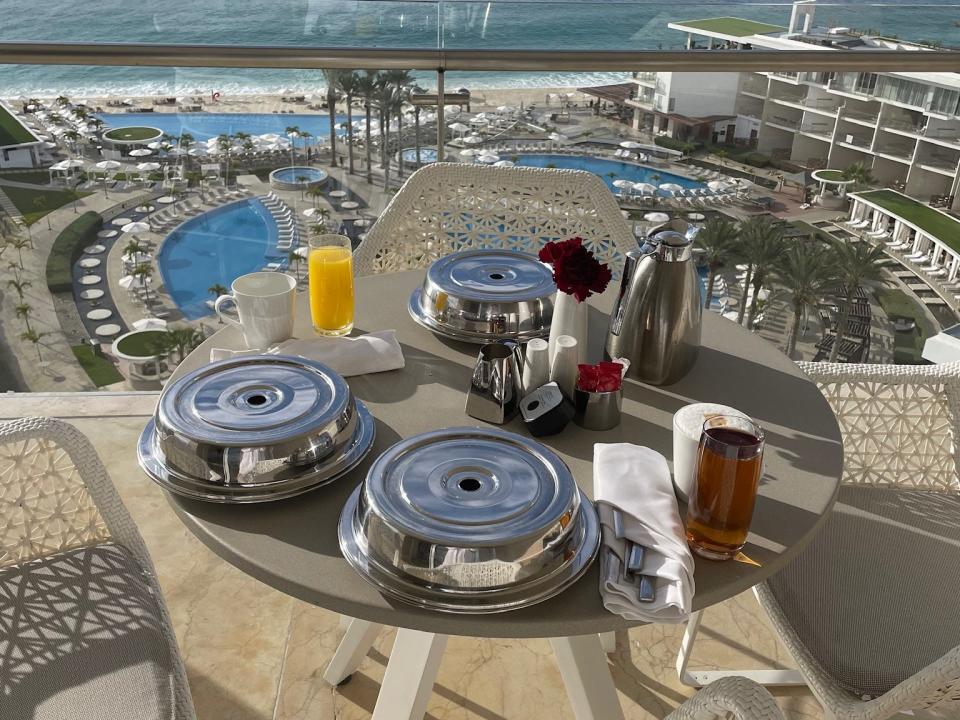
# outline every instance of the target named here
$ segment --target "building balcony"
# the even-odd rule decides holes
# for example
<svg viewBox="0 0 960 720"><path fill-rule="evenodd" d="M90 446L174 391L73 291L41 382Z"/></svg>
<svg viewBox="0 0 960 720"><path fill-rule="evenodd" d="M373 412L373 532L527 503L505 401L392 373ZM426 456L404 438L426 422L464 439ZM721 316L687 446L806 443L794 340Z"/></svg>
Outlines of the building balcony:
<svg viewBox="0 0 960 720"><path fill-rule="evenodd" d="M875 153L883 157L908 164L912 162L914 150L912 147L904 146L879 146L874 148Z"/></svg>
<svg viewBox="0 0 960 720"><path fill-rule="evenodd" d="M879 109L871 112L867 111L852 109L848 107L843 107L842 114L843 118L857 124L873 127L877 126L879 119Z"/></svg>
<svg viewBox="0 0 960 720"><path fill-rule="evenodd" d="M638 72L633 74L633 80L640 84L648 86L654 86L657 81L657 77L658 73L654 72Z"/></svg>
<svg viewBox="0 0 960 720"><path fill-rule="evenodd" d="M833 128L828 126L818 125L800 125L799 132L804 135L829 142L832 140Z"/></svg>
<svg viewBox="0 0 960 720"><path fill-rule="evenodd" d="M869 151L873 140L869 137L861 136L841 131L837 133L837 144L847 147L863 151Z"/></svg>
<svg viewBox="0 0 960 720"><path fill-rule="evenodd" d="M758 78L751 78L743 83L740 89L740 93L760 98L766 98L768 90L768 84L766 80L762 80Z"/></svg>
<svg viewBox="0 0 960 720"><path fill-rule="evenodd" d="M930 171L951 176L955 176L960 158L943 155L930 155L917 159L917 166Z"/></svg>
<svg viewBox="0 0 960 720"><path fill-rule="evenodd" d="M802 122L798 119L792 119L780 116L770 116L764 121L767 126L794 132L800 128Z"/></svg>

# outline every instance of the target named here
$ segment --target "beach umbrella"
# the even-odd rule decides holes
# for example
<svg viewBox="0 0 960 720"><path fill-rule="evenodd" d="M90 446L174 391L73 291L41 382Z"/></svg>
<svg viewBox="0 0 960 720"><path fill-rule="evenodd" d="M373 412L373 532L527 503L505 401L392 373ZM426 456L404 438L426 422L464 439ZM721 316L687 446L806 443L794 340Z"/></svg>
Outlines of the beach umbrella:
<svg viewBox="0 0 960 720"><path fill-rule="evenodd" d="M59 171L63 171L78 167L83 167L83 162L79 160L64 160L50 166L48 170Z"/></svg>
<svg viewBox="0 0 960 720"><path fill-rule="evenodd" d="M129 155L133 157L143 157L148 156L153 154L153 151L147 148L137 148L129 152Z"/></svg>
<svg viewBox="0 0 960 720"><path fill-rule="evenodd" d="M500 160L500 157L494 154L482 154L477 157L477 161L485 164L492 164Z"/></svg>
<svg viewBox="0 0 960 720"><path fill-rule="evenodd" d="M121 163L113 160L105 160L96 163L94 167L99 170L107 171L119 169L121 167Z"/></svg>
<svg viewBox="0 0 960 720"><path fill-rule="evenodd" d="M449 129L455 132L460 133L465 132L469 130L469 126L459 122L457 122L448 126Z"/></svg>
<svg viewBox="0 0 960 720"><path fill-rule="evenodd" d="M683 187L675 183L664 183L659 185L659 189L665 192L675 193L683 191Z"/></svg>
<svg viewBox="0 0 960 720"><path fill-rule="evenodd" d="M625 189L634 187L634 182L624 179L618 179L613 181L612 185L617 188Z"/></svg>
<svg viewBox="0 0 960 720"><path fill-rule="evenodd" d="M122 226L121 230L126 233L131 233L146 232L151 229L149 223L138 221L126 224Z"/></svg>
<svg viewBox="0 0 960 720"><path fill-rule="evenodd" d="M137 265L149 262L151 258L150 254L139 252L131 254L126 254L122 256L122 262Z"/></svg>
<svg viewBox="0 0 960 720"><path fill-rule="evenodd" d="M634 190L641 193L646 193L651 194L655 193L657 188L653 184L647 183L634 183Z"/></svg>
<svg viewBox="0 0 960 720"><path fill-rule="evenodd" d="M308 208L303 210L302 214L307 217L312 217L320 215L320 210L316 208Z"/></svg>
<svg viewBox="0 0 960 720"><path fill-rule="evenodd" d="M508 105L505 105L497 107L497 112L503 114L507 114L516 112L517 108L513 106Z"/></svg>
<svg viewBox="0 0 960 720"><path fill-rule="evenodd" d="M134 275L127 275L120 278L118 282L118 286L123 289L129 289L134 283L136 279Z"/></svg>
<svg viewBox="0 0 960 720"><path fill-rule="evenodd" d="M147 148L154 150L161 150L164 144L160 141L155 141L147 144Z"/></svg>
<svg viewBox="0 0 960 720"><path fill-rule="evenodd" d="M659 212L651 212L644 215L644 220L648 222L655 223L661 223L669 221L669 215L665 213Z"/></svg>
<svg viewBox="0 0 960 720"><path fill-rule="evenodd" d="M477 135L470 135L463 139L464 142L470 144L479 144L485 141L481 136Z"/></svg>
<svg viewBox="0 0 960 720"><path fill-rule="evenodd" d="M444 109L446 114L451 115L458 115L462 112L462 108L457 105L445 105Z"/></svg>
<svg viewBox="0 0 960 720"><path fill-rule="evenodd" d="M553 142L566 142L569 138L561 133L553 132L549 134L548 139Z"/></svg>
<svg viewBox="0 0 960 720"><path fill-rule="evenodd" d="M643 144L633 141L623 141L619 143L620 148L631 149L637 149L645 146L641 145Z"/></svg>
<svg viewBox="0 0 960 720"><path fill-rule="evenodd" d="M167 326L167 322L161 319L160 318L149 318L144 318L137 320L132 323L133 328L137 330L164 330Z"/></svg>
<svg viewBox="0 0 960 720"><path fill-rule="evenodd" d="M152 162L142 162L144 163L139 163L136 167L137 170L143 172L152 172L160 169L161 166L160 163Z"/></svg>
<svg viewBox="0 0 960 720"><path fill-rule="evenodd" d="M472 148L468 148L459 151L459 155L466 157L475 157L483 152L478 149Z"/></svg>
<svg viewBox="0 0 960 720"><path fill-rule="evenodd" d="M714 180L707 183L707 187L712 190L716 191L720 191L728 189L730 187L728 183L718 180Z"/></svg>
<svg viewBox="0 0 960 720"><path fill-rule="evenodd" d="M495 167L514 167L515 163L509 160L499 160L492 165Z"/></svg>

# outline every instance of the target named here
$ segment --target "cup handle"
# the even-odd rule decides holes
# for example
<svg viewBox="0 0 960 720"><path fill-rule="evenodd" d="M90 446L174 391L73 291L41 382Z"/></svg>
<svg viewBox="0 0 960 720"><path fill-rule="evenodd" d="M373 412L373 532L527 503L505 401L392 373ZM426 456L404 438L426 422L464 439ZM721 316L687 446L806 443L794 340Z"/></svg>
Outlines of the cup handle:
<svg viewBox="0 0 960 720"><path fill-rule="evenodd" d="M222 311L221 306L228 302L236 305L236 300L231 294L220 295L215 301L214 310L220 319L230 324L241 327L239 319L233 317Z"/></svg>

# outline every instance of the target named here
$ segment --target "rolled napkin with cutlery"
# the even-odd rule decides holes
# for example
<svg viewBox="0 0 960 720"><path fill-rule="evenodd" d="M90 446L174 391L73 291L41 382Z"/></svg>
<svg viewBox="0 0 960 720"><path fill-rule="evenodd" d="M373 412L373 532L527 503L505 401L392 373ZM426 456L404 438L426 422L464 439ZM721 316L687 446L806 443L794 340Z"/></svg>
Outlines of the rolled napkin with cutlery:
<svg viewBox="0 0 960 720"><path fill-rule="evenodd" d="M631 620L644 622L677 623L685 621L691 612L694 592L694 559L688 548L666 459L650 448L624 443L594 445L594 494L602 529L600 590L604 605L609 611Z"/></svg>
<svg viewBox="0 0 960 720"><path fill-rule="evenodd" d="M394 330L383 330L355 337L290 339L271 346L265 350L237 350L214 348L209 352L211 362L241 355L262 354L279 354L299 356L323 363L342 376L347 377L398 369L405 367L405 360Z"/></svg>

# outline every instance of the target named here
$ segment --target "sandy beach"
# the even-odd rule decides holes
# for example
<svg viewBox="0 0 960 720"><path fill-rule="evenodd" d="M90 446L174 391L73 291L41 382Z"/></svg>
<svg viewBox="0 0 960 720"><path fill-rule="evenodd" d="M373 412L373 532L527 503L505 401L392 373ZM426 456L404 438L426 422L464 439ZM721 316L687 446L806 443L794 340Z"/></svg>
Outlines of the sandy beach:
<svg viewBox="0 0 960 720"><path fill-rule="evenodd" d="M283 102L284 95L278 93L222 94L215 99L210 95L181 92L175 95L179 98L199 98L204 112L243 113L276 113L285 112L326 114L326 109L317 109L320 103L326 100L322 92L305 94L305 102ZM541 87L513 88L481 88L471 92L471 111L475 112L493 109L503 105L525 106L534 103L541 107L556 104L558 100L547 96L569 93L574 102L587 102L588 98L571 87ZM110 102L132 101L131 107L150 108L159 113L178 113L177 105L155 105L153 100L168 97L164 95L139 96L135 95L88 96L68 95L71 101L84 100L89 107L100 107L109 112L122 112L122 107L110 106ZM3 98L14 107L23 100L21 96ZM39 96L38 99L50 104L56 97ZM346 112L346 105L340 101L337 106L338 112ZM362 106L354 101L354 114Z"/></svg>

